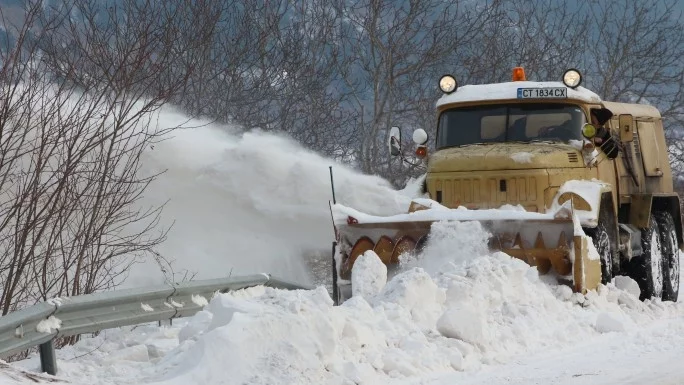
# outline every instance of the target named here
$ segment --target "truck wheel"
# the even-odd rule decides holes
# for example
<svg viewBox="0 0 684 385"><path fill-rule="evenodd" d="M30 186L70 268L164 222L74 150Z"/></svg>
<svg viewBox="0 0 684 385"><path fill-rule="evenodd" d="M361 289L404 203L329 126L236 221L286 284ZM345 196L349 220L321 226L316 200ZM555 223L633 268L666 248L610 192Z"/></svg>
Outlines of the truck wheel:
<svg viewBox="0 0 684 385"><path fill-rule="evenodd" d="M657 223L654 215L650 215L649 227L641 230L641 243L643 251L642 255L632 258L630 262L629 276L637 282L641 290L640 300L644 300L650 298L661 298L663 290L663 269L662 252L659 227Z"/></svg>
<svg viewBox="0 0 684 385"><path fill-rule="evenodd" d="M604 285L610 282L613 276L613 260L614 256L612 244L609 233L605 224L606 223L601 220L596 228L585 229L585 232L592 238L592 242L600 257L601 267L601 281Z"/></svg>
<svg viewBox="0 0 684 385"><path fill-rule="evenodd" d="M661 211L656 213L656 220L659 226L660 232L659 232L662 249L663 267L663 288L662 299L665 301L671 301L676 302L678 298L679 284L679 256L678 251L679 247L677 237L674 221L671 214L668 212Z"/></svg>
<svg viewBox="0 0 684 385"><path fill-rule="evenodd" d="M595 228L590 228L584 229L586 234L592 238L592 242L600 257L601 267L601 283L605 285L611 282L612 278L620 273L619 258L617 243L618 241L617 229L613 209L612 200L604 194L604 198L602 199L599 213L598 224Z"/></svg>

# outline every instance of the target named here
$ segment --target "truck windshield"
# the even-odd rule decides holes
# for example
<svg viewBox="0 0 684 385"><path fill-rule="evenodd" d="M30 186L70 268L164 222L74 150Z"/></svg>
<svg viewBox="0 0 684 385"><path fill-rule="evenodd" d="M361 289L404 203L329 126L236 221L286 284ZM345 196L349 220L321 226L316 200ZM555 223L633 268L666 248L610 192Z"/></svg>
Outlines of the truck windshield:
<svg viewBox="0 0 684 385"><path fill-rule="evenodd" d="M437 149L447 147L484 143L547 141L557 141L564 142L581 139L581 127L585 121L585 117L580 107L568 104L501 104L495 105L464 107L456 108L445 111L440 115L436 144Z"/></svg>

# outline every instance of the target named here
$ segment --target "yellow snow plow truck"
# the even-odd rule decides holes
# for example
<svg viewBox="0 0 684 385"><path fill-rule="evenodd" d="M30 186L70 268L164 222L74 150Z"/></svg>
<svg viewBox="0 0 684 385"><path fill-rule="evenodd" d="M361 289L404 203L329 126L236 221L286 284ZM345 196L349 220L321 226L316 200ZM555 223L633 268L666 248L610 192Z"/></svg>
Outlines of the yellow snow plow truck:
<svg viewBox="0 0 684 385"><path fill-rule="evenodd" d="M431 224L437 221L480 221L491 235L488 246L535 266L540 274L555 274L559 282L571 285L576 292L585 293L611 281L616 275L628 275L639 284L642 300L655 297L676 302L679 288L679 252L682 246L682 223L678 196L673 190L672 176L660 112L653 106L603 101L596 93L580 86L583 76L575 69L566 70L561 81L527 81L522 67L515 67L512 82L461 86L452 75L444 75L438 83L443 94L436 103L437 117L436 138L428 155L428 134L420 128L414 132L415 156L428 167L423 184L424 198L413 199L406 212L390 216L369 215L338 203L330 205L336 239L333 243L333 297L337 304L350 297L354 264L358 257L372 249L388 267L398 264L403 253L420 250L430 239ZM402 156L400 129L393 127L388 138L389 151L394 156Z"/></svg>

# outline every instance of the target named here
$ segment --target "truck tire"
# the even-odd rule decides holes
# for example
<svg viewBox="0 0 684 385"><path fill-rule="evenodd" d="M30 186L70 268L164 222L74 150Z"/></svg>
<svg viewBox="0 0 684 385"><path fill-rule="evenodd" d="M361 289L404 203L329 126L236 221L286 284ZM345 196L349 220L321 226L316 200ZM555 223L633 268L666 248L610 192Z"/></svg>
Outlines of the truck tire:
<svg viewBox="0 0 684 385"><path fill-rule="evenodd" d="M662 300L676 302L678 298L680 272L679 265L679 255L678 251L679 247L677 238L676 229L672 215L668 212L664 211L660 211L655 214L659 228L660 239L662 248L663 262L663 287Z"/></svg>
<svg viewBox="0 0 684 385"><path fill-rule="evenodd" d="M654 215L651 215L648 228L641 229L641 243L643 251L642 255L632 258L629 265L629 276L637 282L641 290L640 300L652 298L661 298L663 290L663 270L662 251L660 237L660 230Z"/></svg>
<svg viewBox="0 0 684 385"><path fill-rule="evenodd" d="M612 199L606 198L604 193L601 203L597 227L584 229L585 233L592 238L592 242L600 257L601 267L601 283L605 285L611 282L612 278L620 273L619 256L617 244L618 240L616 221L613 212Z"/></svg>
<svg viewBox="0 0 684 385"><path fill-rule="evenodd" d="M610 237L606 224L601 220L596 228L585 229L585 233L592 238L592 242L600 257L601 267L601 283L605 285L611 282L613 275L613 262L614 254Z"/></svg>

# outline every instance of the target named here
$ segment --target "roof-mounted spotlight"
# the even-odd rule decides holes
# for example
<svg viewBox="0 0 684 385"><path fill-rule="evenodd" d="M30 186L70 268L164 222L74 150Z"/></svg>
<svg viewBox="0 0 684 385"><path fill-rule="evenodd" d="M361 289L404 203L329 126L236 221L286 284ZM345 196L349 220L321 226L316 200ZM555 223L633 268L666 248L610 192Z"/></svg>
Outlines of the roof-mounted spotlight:
<svg viewBox="0 0 684 385"><path fill-rule="evenodd" d="M458 85L456 80L453 76L449 75L445 75L440 78L439 85L441 91L447 94L453 93L457 89Z"/></svg>
<svg viewBox="0 0 684 385"><path fill-rule="evenodd" d="M571 68L571 69L566 70L563 76L563 82L566 86L574 89L578 87L581 83L582 81L582 77L579 71L575 69Z"/></svg>

